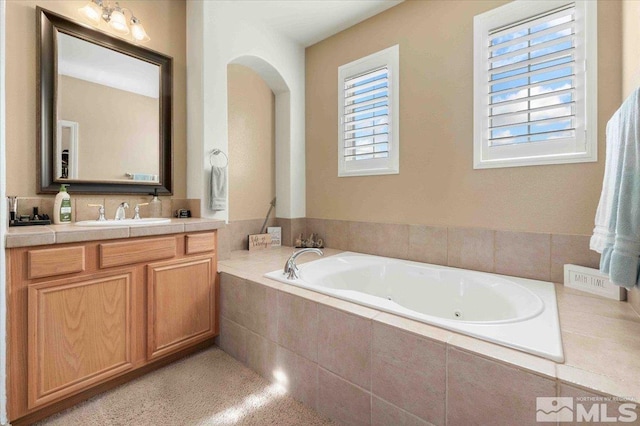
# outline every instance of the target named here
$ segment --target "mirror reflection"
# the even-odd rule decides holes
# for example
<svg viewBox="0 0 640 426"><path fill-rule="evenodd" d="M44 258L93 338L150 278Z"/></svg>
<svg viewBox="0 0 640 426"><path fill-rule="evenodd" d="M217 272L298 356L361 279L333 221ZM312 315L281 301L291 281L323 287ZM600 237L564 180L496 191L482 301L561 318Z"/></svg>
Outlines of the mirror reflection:
<svg viewBox="0 0 640 426"><path fill-rule="evenodd" d="M54 152L56 181L84 181L158 183L160 172L160 70L159 66L57 31L57 131Z"/></svg>

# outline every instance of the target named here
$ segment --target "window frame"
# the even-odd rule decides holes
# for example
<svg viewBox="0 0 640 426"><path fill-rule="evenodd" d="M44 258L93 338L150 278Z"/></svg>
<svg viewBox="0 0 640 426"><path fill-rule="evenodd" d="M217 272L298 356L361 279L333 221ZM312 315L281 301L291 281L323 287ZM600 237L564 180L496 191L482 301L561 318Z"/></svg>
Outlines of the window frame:
<svg viewBox="0 0 640 426"><path fill-rule="evenodd" d="M363 176L395 174L399 174L399 52L399 45L395 45L338 67L338 177ZM388 148L389 156L384 158L350 161L346 161L344 155L345 111L345 91L344 87L345 81L353 77L384 66L388 68L388 101L389 105L388 126Z"/></svg>
<svg viewBox="0 0 640 426"><path fill-rule="evenodd" d="M517 0L474 17L474 169L498 168L588 162L597 162L597 2L581 0L554 0L534 1ZM578 55L575 65L576 69L576 135L561 147L557 142L538 142L489 147L489 73L488 68L490 32L494 29L513 24L573 3L574 3L576 18L576 51Z"/></svg>

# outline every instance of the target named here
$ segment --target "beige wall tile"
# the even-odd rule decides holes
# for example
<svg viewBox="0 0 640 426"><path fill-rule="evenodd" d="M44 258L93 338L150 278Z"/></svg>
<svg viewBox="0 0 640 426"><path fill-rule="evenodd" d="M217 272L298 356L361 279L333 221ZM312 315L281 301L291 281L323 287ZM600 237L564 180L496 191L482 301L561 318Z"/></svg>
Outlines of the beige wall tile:
<svg viewBox="0 0 640 426"><path fill-rule="evenodd" d="M372 356L372 393L409 412L433 424L445 424L445 403L446 349L444 344L421 338L417 336L374 322L373 327Z"/></svg>
<svg viewBox="0 0 640 426"><path fill-rule="evenodd" d="M244 280L229 274L221 273L220 290L220 316L244 326L246 325L246 319L248 303L247 302L247 282Z"/></svg>
<svg viewBox="0 0 640 426"><path fill-rule="evenodd" d="M228 260L231 256L231 232L229 228L225 227L217 230L217 252L218 260Z"/></svg>
<svg viewBox="0 0 640 426"><path fill-rule="evenodd" d="M176 212L172 210L172 203L171 198L167 197L160 197L160 198L162 205L162 217L174 217L175 213Z"/></svg>
<svg viewBox="0 0 640 426"><path fill-rule="evenodd" d="M75 205L75 214L73 218L74 221L94 220L98 219L99 215L99 208L89 206L89 204L99 204L104 206L105 202L105 197L85 198L84 197L81 199L77 199ZM113 219L113 217L109 217L108 219Z"/></svg>
<svg viewBox="0 0 640 426"><path fill-rule="evenodd" d="M283 346L308 359L314 362L317 360L318 324L318 307L317 303L283 292L278 292L277 302L278 310L278 343Z"/></svg>
<svg viewBox="0 0 640 426"><path fill-rule="evenodd" d="M387 426L391 425L398 426L431 426L431 424L407 412L373 395L372 400L372 410L371 414L372 422L372 426Z"/></svg>
<svg viewBox="0 0 640 426"><path fill-rule="evenodd" d="M367 390L370 389L371 368L370 364L371 352L371 321L354 315L320 305L318 309L319 326L318 335L318 364L347 380Z"/></svg>
<svg viewBox="0 0 640 426"><path fill-rule="evenodd" d="M33 207L37 207L40 209L41 202L41 198L35 197L18 197L18 203L17 216L23 215L27 215L32 216L33 212Z"/></svg>
<svg viewBox="0 0 640 426"><path fill-rule="evenodd" d="M349 250L349 222L340 220L325 220L325 247L328 247L341 250Z"/></svg>
<svg viewBox="0 0 640 426"><path fill-rule="evenodd" d="M246 362L249 367L268 380L274 382L276 379L273 374L276 363L277 351L277 344L251 331L247 330L246 333Z"/></svg>
<svg viewBox="0 0 640 426"><path fill-rule="evenodd" d="M247 363L247 336L248 330L240 325L221 316L220 321L220 333L218 341L218 344L220 348L234 358L244 363Z"/></svg>
<svg viewBox="0 0 640 426"><path fill-rule="evenodd" d="M305 232L307 235L313 233L318 234L320 238L322 238L324 242L326 248L326 244L325 219L307 218L306 221L306 228Z"/></svg>
<svg viewBox="0 0 640 426"><path fill-rule="evenodd" d="M201 200L197 199L188 199L188 208L191 212L191 217L195 218L199 218L202 217L201 214Z"/></svg>
<svg viewBox="0 0 640 426"><path fill-rule="evenodd" d="M447 249L448 243L447 228L441 227L435 227L420 225L410 225L409 230L409 247L407 259L427 263L442 265L447 265Z"/></svg>
<svg viewBox="0 0 640 426"><path fill-rule="evenodd" d="M409 226L397 224L356 222L349 222L349 250L357 252L404 259L407 258L409 241Z"/></svg>
<svg viewBox="0 0 640 426"><path fill-rule="evenodd" d="M281 227L281 244L287 246L291 246L291 247L295 246L295 239L297 236L292 235L292 226L291 219L285 218L276 218L276 226Z"/></svg>
<svg viewBox="0 0 640 426"><path fill-rule="evenodd" d="M546 281L550 280L550 265L551 239L550 234L501 231L495 231L495 272L501 274L515 276Z"/></svg>
<svg viewBox="0 0 640 426"><path fill-rule="evenodd" d="M274 342L277 340L277 291L271 288L250 281L246 281L246 305L245 322L248 329Z"/></svg>
<svg viewBox="0 0 640 426"><path fill-rule="evenodd" d="M291 240L286 241L286 244L282 245L292 246L291 247L295 246L295 240L301 233L306 238L310 237L306 231L306 218L296 218L291 220Z"/></svg>
<svg viewBox="0 0 640 426"><path fill-rule="evenodd" d="M448 351L447 378L447 424L451 426L467 426L471 424L485 424L510 426L515 425L536 425L536 397L556 397L556 385L554 381L467 353L450 347Z"/></svg>
<svg viewBox="0 0 640 426"><path fill-rule="evenodd" d="M343 425L366 426L371 424L371 394L331 373L323 368L319 368L318 377L319 386L318 399L318 411Z"/></svg>
<svg viewBox="0 0 640 426"><path fill-rule="evenodd" d="M495 233L493 230L474 228L448 228L448 265L454 267L490 272L494 272L494 243Z"/></svg>
<svg viewBox="0 0 640 426"><path fill-rule="evenodd" d="M295 399L314 409L317 409L318 381L318 368L317 364L286 349L278 345L277 352L277 358L274 370L276 377L291 396Z"/></svg>
<svg viewBox="0 0 640 426"><path fill-rule="evenodd" d="M40 207L40 212L49 215L51 219L52 218L54 206L54 198L48 197L50 198L41 198ZM78 219L72 218L72 220L76 220Z"/></svg>
<svg viewBox="0 0 640 426"><path fill-rule="evenodd" d="M600 261L600 254L589 249L590 236L580 235L573 235L553 234L551 237L551 282L564 283L564 264L573 264L598 269Z"/></svg>
<svg viewBox="0 0 640 426"><path fill-rule="evenodd" d="M260 232L260 229L263 223L263 220L259 219L235 221L229 223L229 227L231 231L231 250L248 250L248 235L252 234L256 234Z"/></svg>

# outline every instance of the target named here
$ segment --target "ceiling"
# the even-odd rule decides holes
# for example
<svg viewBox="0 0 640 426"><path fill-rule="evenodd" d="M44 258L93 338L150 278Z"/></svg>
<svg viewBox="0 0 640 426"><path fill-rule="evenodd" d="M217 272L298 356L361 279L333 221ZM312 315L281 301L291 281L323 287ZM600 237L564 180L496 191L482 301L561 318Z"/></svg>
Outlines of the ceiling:
<svg viewBox="0 0 640 426"><path fill-rule="evenodd" d="M57 65L59 74L134 93L153 98L159 98L160 76L159 67L155 65L98 45L57 31L58 52Z"/></svg>
<svg viewBox="0 0 640 426"><path fill-rule="evenodd" d="M404 0L262 0L246 1L240 0L233 3L237 7L243 9L242 13L259 21L263 24L278 31L284 35L296 41L305 47L309 46L396 5Z"/></svg>

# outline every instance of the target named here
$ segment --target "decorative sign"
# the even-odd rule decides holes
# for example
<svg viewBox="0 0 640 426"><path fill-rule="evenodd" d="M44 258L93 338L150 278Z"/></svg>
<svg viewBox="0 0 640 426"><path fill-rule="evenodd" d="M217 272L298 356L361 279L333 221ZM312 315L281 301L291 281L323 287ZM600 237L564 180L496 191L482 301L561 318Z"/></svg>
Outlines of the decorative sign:
<svg viewBox="0 0 640 426"><path fill-rule="evenodd" d="M281 227L269 227L268 226L267 231L271 236L271 245L272 247L276 247L281 246Z"/></svg>
<svg viewBox="0 0 640 426"><path fill-rule="evenodd" d="M271 246L271 235L267 233L268 234L256 234L248 236L248 250L251 251L269 249Z"/></svg>
<svg viewBox="0 0 640 426"><path fill-rule="evenodd" d="M614 284L609 280L608 276L595 269L569 264L564 264L564 280L565 286L604 297L620 301L626 300L626 289Z"/></svg>

